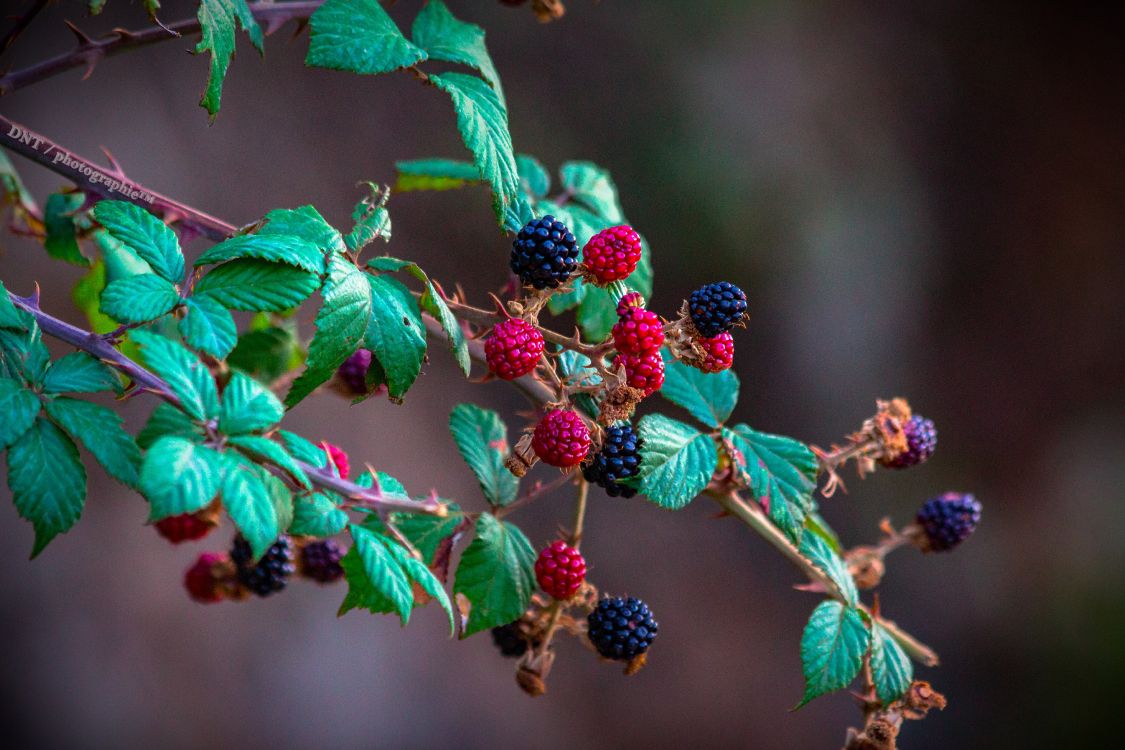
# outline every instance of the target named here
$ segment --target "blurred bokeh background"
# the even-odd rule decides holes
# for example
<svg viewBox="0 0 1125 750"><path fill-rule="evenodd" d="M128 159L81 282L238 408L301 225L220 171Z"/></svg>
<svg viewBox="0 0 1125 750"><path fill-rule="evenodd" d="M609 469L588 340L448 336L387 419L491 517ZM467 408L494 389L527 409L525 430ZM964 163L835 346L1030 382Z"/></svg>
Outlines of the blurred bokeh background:
<svg viewBox="0 0 1125 750"><path fill-rule="evenodd" d="M883 610L942 653L943 667L918 671L951 699L948 709L904 730L905 748L1103 747L1125 664L1125 44L1121 4L912 1L866 3L570 0L567 17L548 26L491 0L450 0L455 15L482 24L507 90L515 146L550 165L587 158L612 170L629 218L652 242L657 275L653 306L670 315L693 287L721 277L738 282L751 295L751 324L737 339L742 398L735 416L759 428L826 445L859 425L877 398L903 394L938 425L942 442L933 461L909 472L877 474L824 504L824 514L852 544L874 540L883 515L904 524L924 499L946 489L973 490L986 507L980 532L952 556L895 553L882 589ZM685 747L836 748L859 715L846 695L833 695L791 714L801 692L798 634L817 599L789 588L799 577L773 550L703 500L678 513L595 494L584 547L601 589L644 596L663 625L648 668L629 680L572 641L563 642L546 698L526 699L486 635L451 643L437 609L420 610L405 631L390 617L334 616L344 590L297 582L275 599L205 607L190 603L179 584L198 551L228 544L229 526L198 545L173 548L144 525L145 503L93 469L82 523L29 564L32 533L0 489L0 629L5 735L19 747ZM343 227L365 180L392 182L395 159L463 155L447 99L402 74L373 78L303 69L306 40L287 42L291 27L269 38L263 63L241 36L214 126L196 104L208 63L185 54L195 40L172 41L103 62L86 82L76 70L1 99L2 113L96 161L106 146L136 181L235 223L251 222L270 209L311 203ZM469 386L439 352L403 407L375 400L353 408L331 394L308 400L287 419L301 434L331 439L420 492L432 487L473 507L482 502L445 429L448 410L464 399L499 409L516 430L521 401L502 385ZM392 253L416 260L447 285L459 279L476 301L505 280L507 243L493 226L484 190L394 196ZM68 48L67 17L92 33L147 24L139 2L111 0L102 17L85 19L83 1L54 2L0 63L14 69ZM49 311L77 320L68 294L80 271L48 260L40 247L3 234L0 267L7 287L26 294L38 280ZM571 499L560 493L522 512L517 519L538 545L569 517ZM12 157L40 201L64 183L40 167ZM165 0L162 19L190 16L193 3ZM141 424L152 405L138 398L125 408L131 425ZM421 2L399 0L392 12L406 26Z"/></svg>

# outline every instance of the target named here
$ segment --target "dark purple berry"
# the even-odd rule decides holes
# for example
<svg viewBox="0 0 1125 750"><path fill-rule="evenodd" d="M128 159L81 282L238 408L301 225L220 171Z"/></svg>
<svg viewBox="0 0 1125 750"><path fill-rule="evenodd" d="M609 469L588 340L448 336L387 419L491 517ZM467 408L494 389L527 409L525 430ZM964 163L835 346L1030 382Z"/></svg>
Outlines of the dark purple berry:
<svg viewBox="0 0 1125 750"><path fill-rule="evenodd" d="M907 442L907 450L890 459L882 460L883 465L897 469L907 468L924 462L932 456L936 448L937 440L937 433L933 422L915 414L902 426Z"/></svg>
<svg viewBox="0 0 1125 750"><path fill-rule="evenodd" d="M629 661L646 651L655 639L658 632L658 625L646 603L633 597L602 598L588 618L588 638L602 656L613 660Z"/></svg>
<svg viewBox="0 0 1125 750"><path fill-rule="evenodd" d="M973 533L980 521L982 507L972 494L964 493L948 492L927 501L919 511L916 520L925 533L929 550L941 552L951 550Z"/></svg>
<svg viewBox="0 0 1125 750"><path fill-rule="evenodd" d="M728 331L743 320L747 309L747 298L744 292L735 285L724 281L705 285L692 293L689 300L689 314L696 328L703 338L713 338L724 332Z"/></svg>
<svg viewBox="0 0 1125 750"><path fill-rule="evenodd" d="M288 536L282 535L273 543L257 563L252 562L252 551L248 542L240 535L235 538L231 554L231 558L236 566L237 576L240 583L259 597L265 597L284 589L288 578L294 573L295 567L293 561L291 544Z"/></svg>
<svg viewBox="0 0 1125 750"><path fill-rule="evenodd" d="M356 395L366 395L369 389L366 380L366 374L372 362L372 351L365 349L359 349L346 360L338 369L338 375L345 385Z"/></svg>
<svg viewBox="0 0 1125 750"><path fill-rule="evenodd" d="M565 282L576 271L579 252L575 237L565 225L550 214L528 223L522 228L513 244L510 262L510 268L524 283L537 289L554 288Z"/></svg>
<svg viewBox="0 0 1125 750"><path fill-rule="evenodd" d="M517 621L490 629L494 644L503 656L513 658L522 656L528 649L529 645L521 633Z"/></svg>
<svg viewBox="0 0 1125 750"><path fill-rule="evenodd" d="M636 490L618 482L637 475L640 465L643 442L630 423L609 426L605 432L605 439L601 449L583 469L585 479L604 488L609 496L631 498L636 494Z"/></svg>
<svg viewBox="0 0 1125 750"><path fill-rule="evenodd" d="M306 577L322 583L330 583L339 579L345 574L340 562L344 553L340 545L332 540L322 540L308 543L301 549L300 568L301 574Z"/></svg>

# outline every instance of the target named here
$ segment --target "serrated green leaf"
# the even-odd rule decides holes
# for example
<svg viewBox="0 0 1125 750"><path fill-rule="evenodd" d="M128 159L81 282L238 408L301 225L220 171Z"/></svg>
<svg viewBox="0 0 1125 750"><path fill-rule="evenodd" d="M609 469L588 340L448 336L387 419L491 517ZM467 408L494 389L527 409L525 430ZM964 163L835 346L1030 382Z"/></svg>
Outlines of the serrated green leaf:
<svg viewBox="0 0 1125 750"><path fill-rule="evenodd" d="M348 514L340 509L330 496L324 493L313 493L308 495L298 496L294 499L294 518L289 530L292 534L322 538L333 536L343 531L348 522Z"/></svg>
<svg viewBox="0 0 1125 750"><path fill-rule="evenodd" d="M253 435L236 435L228 439L228 443L244 453L257 456L284 470L306 489L311 489L311 484L306 474L287 451L279 444L265 437Z"/></svg>
<svg viewBox="0 0 1125 750"><path fill-rule="evenodd" d="M372 288L365 273L341 255L333 255L329 260L328 277L322 292L324 299L316 318L316 332L309 346L306 369L294 382L286 398L285 404L291 408L332 376L341 364L359 347L372 316Z"/></svg>
<svg viewBox="0 0 1125 750"><path fill-rule="evenodd" d="M475 523L476 537L463 553L456 574L453 591L467 597L472 606L462 636L467 637L474 633L511 622L521 616L528 605L535 587L533 568L535 552L523 532L510 523L500 521L490 514L482 514Z"/></svg>
<svg viewBox="0 0 1125 750"><path fill-rule="evenodd" d="M504 222L506 208L519 199L519 180L505 106L495 90L479 77L456 73L430 75L430 82L451 97L457 114L458 127L465 145L473 154L480 178L489 183L493 191L493 204L498 222Z"/></svg>
<svg viewBox="0 0 1125 750"><path fill-rule="evenodd" d="M135 252L105 229L97 229L92 235L101 253L105 266L105 280L110 282L136 275L156 273L152 265L145 261Z"/></svg>
<svg viewBox="0 0 1125 750"><path fill-rule="evenodd" d="M428 160L402 161L394 163L398 175L395 187L396 192L425 191L440 191L459 188L481 183L480 171L473 163L443 159L426 159Z"/></svg>
<svg viewBox="0 0 1125 750"><path fill-rule="evenodd" d="M142 323L154 320L169 312L181 301L179 293L172 283L154 274L145 274L110 282L101 293L101 310L120 323Z"/></svg>
<svg viewBox="0 0 1125 750"><path fill-rule="evenodd" d="M858 592L853 578L849 572L845 562L821 537L815 534L803 534L800 541L800 552L833 581L850 606L858 605Z"/></svg>
<svg viewBox="0 0 1125 750"><path fill-rule="evenodd" d="M22 324L17 328L0 328L0 361L6 374L14 378L20 378L33 385L41 385L50 361L50 354L42 339L42 333L33 316L21 310L17 310L17 316Z"/></svg>
<svg viewBox="0 0 1125 750"><path fill-rule="evenodd" d="M173 436L182 438L191 442L202 442L204 436L201 427L185 414L170 404L166 403L159 403L136 438L137 445L143 450L147 450L163 436Z"/></svg>
<svg viewBox="0 0 1125 750"><path fill-rule="evenodd" d="M196 267L238 259L255 259L272 262L288 264L312 273L320 274L324 273L325 261L323 251L314 243L301 237L271 233L259 234L239 235L223 241L207 250L195 263Z"/></svg>
<svg viewBox="0 0 1125 750"><path fill-rule="evenodd" d="M537 199L544 198L550 190L551 180L549 172L537 159L529 155L517 154L515 158L519 177L523 188L526 194Z"/></svg>
<svg viewBox="0 0 1125 750"><path fill-rule="evenodd" d="M272 326L264 329L248 331L240 335L237 344L226 360L230 367L241 370L265 383L271 383L289 371L300 366L303 360L303 352L293 330Z"/></svg>
<svg viewBox="0 0 1125 750"><path fill-rule="evenodd" d="M718 466L718 453L713 438L687 425L659 414L648 414L639 423L639 433L644 442L639 477L639 489L651 500L664 508L679 509L685 506L706 488Z"/></svg>
<svg viewBox="0 0 1125 750"><path fill-rule="evenodd" d="M328 461L327 456L323 448L292 432L285 430L278 430L278 435L287 450L297 459L318 468L326 468Z"/></svg>
<svg viewBox="0 0 1125 750"><path fill-rule="evenodd" d="M451 413L449 426L460 453L478 479L483 494L491 504L499 506L506 505L516 500L520 481L503 465L510 452L507 437L507 430L498 413L467 403L463 403L456 406Z"/></svg>
<svg viewBox="0 0 1125 750"><path fill-rule="evenodd" d="M414 65L426 59L426 53L406 39L377 0L328 0L313 13L310 20L310 37L306 65L363 74L381 74Z"/></svg>
<svg viewBox="0 0 1125 750"><path fill-rule="evenodd" d="M616 310L616 301L607 290L587 284L588 289L579 305L577 317L578 324L588 340L601 341L608 337L614 324L619 320Z"/></svg>
<svg viewBox="0 0 1125 750"><path fill-rule="evenodd" d="M263 219L263 224L255 234L260 237L273 236L285 236L296 237L311 243L319 249L323 255L344 250L343 239L339 231L330 225L312 205L307 205L292 209L276 209L269 212ZM317 270L319 274L324 272L323 257Z"/></svg>
<svg viewBox="0 0 1125 750"><path fill-rule="evenodd" d="M270 501L273 506L277 520L278 534L288 532L293 519L295 511L293 493L281 478L272 474L261 467L257 467L257 472L265 485Z"/></svg>
<svg viewBox="0 0 1125 750"><path fill-rule="evenodd" d="M132 436L123 429L123 419L112 410L98 404L65 397L60 397L46 401L46 411L51 418L74 439L80 442L95 458L110 475L127 486L134 488L138 487L141 453Z"/></svg>
<svg viewBox="0 0 1125 750"><path fill-rule="evenodd" d="M261 469L245 460L225 452L222 456L222 480L221 489L223 504L232 521L249 544L255 559L260 558L276 540L280 532L278 510L266 481L271 478Z"/></svg>
<svg viewBox="0 0 1125 750"><path fill-rule="evenodd" d="M266 430L276 425L284 415L284 408L275 395L257 381L240 372L234 372L222 393L218 426L221 431L228 435L235 435L258 431Z"/></svg>
<svg viewBox="0 0 1125 750"><path fill-rule="evenodd" d="M32 426L40 409L40 402L33 392L25 388L21 382L7 378L0 378L0 447L0 451L12 444Z"/></svg>
<svg viewBox="0 0 1125 750"><path fill-rule="evenodd" d="M223 84L231 59L235 52L236 22L246 33L260 54L263 50L263 36L262 31L244 0L201 0L197 15L202 30L201 39L193 51L197 54L211 52L208 80L200 100L200 106L206 109L212 122L219 111Z"/></svg>
<svg viewBox="0 0 1125 750"><path fill-rule="evenodd" d="M879 622L872 622L870 665L877 695L884 706L902 697L909 688L914 679L912 663L901 647Z"/></svg>
<svg viewBox="0 0 1125 750"><path fill-rule="evenodd" d="M387 603L399 616L404 626L410 617L413 604L413 592L408 578L389 549L394 542L362 526L352 524L350 528L354 543L348 555L354 553L362 565L362 571L369 587L353 587L352 576L348 576L349 592L341 609L341 613L359 605L374 612L385 612ZM364 593L353 601L353 593ZM349 569L345 566L346 575Z"/></svg>
<svg viewBox="0 0 1125 750"><path fill-rule="evenodd" d="M366 489L372 489L375 485L375 480L378 479L380 490L385 493L399 494L406 496L407 492L401 481L386 473L381 471L377 472L373 475L370 471L366 471L354 480L357 485Z"/></svg>
<svg viewBox="0 0 1125 750"><path fill-rule="evenodd" d="M36 537L31 557L37 556L54 537L69 530L78 520L83 510L86 491L86 474L74 442L56 426L43 417L39 417L8 449L8 483L19 516L33 524Z"/></svg>
<svg viewBox="0 0 1125 750"><path fill-rule="evenodd" d="M179 329L187 344L195 349L219 359L226 357L233 349L237 341L237 329L233 318L229 311L214 299L205 295L201 295L186 299L186 314L179 322Z"/></svg>
<svg viewBox="0 0 1125 750"><path fill-rule="evenodd" d="M771 520L795 542L799 541L802 535L805 513L812 509L812 494L815 489L818 466L815 456L804 444L787 437L758 432L742 423L731 429L724 429L723 435L740 455L731 456L745 473L755 498L763 507L767 507Z"/></svg>
<svg viewBox="0 0 1125 750"><path fill-rule="evenodd" d="M572 200L579 202L610 224L621 224L624 220L624 215L619 202L617 189L608 171L591 162L571 161L563 164L560 169L560 182L572 195Z"/></svg>
<svg viewBox="0 0 1125 750"><path fill-rule="evenodd" d="M426 351L426 334L418 304L407 287L391 277L366 275L371 290L372 306L369 324L364 335L365 347L371 350L385 373L389 397L399 401L420 374Z"/></svg>
<svg viewBox="0 0 1125 750"><path fill-rule="evenodd" d="M10 328L21 331L25 330L23 320L12 302L8 292L1 281L0 284L0 328Z"/></svg>
<svg viewBox="0 0 1125 750"><path fill-rule="evenodd" d="M81 266L91 266L91 260L84 256L78 243L74 217L74 213L81 208L85 200L84 194L80 192L72 193L55 193L49 196L44 209L45 249L50 257Z"/></svg>
<svg viewBox="0 0 1125 750"><path fill-rule="evenodd" d="M485 43L485 32L481 27L455 18L444 3L439 0L430 0L416 16L412 29L413 42L426 51L430 58L464 65L476 69L496 90L501 102L503 97L499 76L489 55Z"/></svg>
<svg viewBox="0 0 1125 750"><path fill-rule="evenodd" d="M219 401L214 380L206 366L193 354L181 345L159 335L146 331L132 331L131 336L141 346L144 360L153 371L167 382L171 390L180 400L185 411L196 419L203 420L217 416L219 409Z"/></svg>
<svg viewBox="0 0 1125 750"><path fill-rule="evenodd" d="M665 350L663 354L665 363L665 381L659 393L669 401L684 408L709 427L718 428L728 419L738 400L739 380L732 371L726 370L716 373L705 373L678 360Z"/></svg>
<svg viewBox="0 0 1125 750"><path fill-rule="evenodd" d="M195 512L207 506L218 493L222 484L223 472L222 456L215 450L178 436L168 435L157 440L147 451L142 462L138 487L150 504L150 521L157 521L170 516Z"/></svg>
<svg viewBox="0 0 1125 750"><path fill-rule="evenodd" d="M426 594L435 599L447 614L451 635L455 634L455 620L450 600L442 584L425 564L413 557L400 545L388 539L384 539L386 548L407 576L418 584Z"/></svg>
<svg viewBox="0 0 1125 750"><path fill-rule="evenodd" d="M444 517L411 513L393 513L391 519L396 527L414 546L420 553L425 563L434 564L439 547L454 534L465 518L465 514L461 512L456 504L450 503L447 505L448 515Z"/></svg>
<svg viewBox="0 0 1125 750"><path fill-rule="evenodd" d="M148 264L156 274L172 284L180 282L184 275L184 259L175 233L157 217L137 205L122 201L101 201L94 206L92 214L96 221L102 225L112 237L124 244L126 248Z"/></svg>
<svg viewBox="0 0 1125 750"><path fill-rule="evenodd" d="M798 708L819 696L833 691L846 688L857 676L870 643L870 634L858 610L834 600L827 600L818 605L812 614L804 630L801 641L801 656L806 685L805 694Z"/></svg>
<svg viewBox="0 0 1125 750"><path fill-rule="evenodd" d="M376 184L368 182L369 194L354 207L352 217L354 224L352 231L344 238L345 247L354 253L365 247L376 239L381 239L385 242L389 242L392 234L390 214L385 205L389 193L382 191Z"/></svg>
<svg viewBox="0 0 1125 750"><path fill-rule="evenodd" d="M72 352L51 363L43 380L43 392L49 394L77 392L90 393L110 390L117 392L121 392L121 382L115 372L100 361L84 352Z"/></svg>
<svg viewBox="0 0 1125 750"><path fill-rule="evenodd" d="M213 269L203 277L195 287L195 296L205 294L212 297L228 309L258 312L280 312L299 306L320 286L320 276L289 265L253 259L230 261Z"/></svg>

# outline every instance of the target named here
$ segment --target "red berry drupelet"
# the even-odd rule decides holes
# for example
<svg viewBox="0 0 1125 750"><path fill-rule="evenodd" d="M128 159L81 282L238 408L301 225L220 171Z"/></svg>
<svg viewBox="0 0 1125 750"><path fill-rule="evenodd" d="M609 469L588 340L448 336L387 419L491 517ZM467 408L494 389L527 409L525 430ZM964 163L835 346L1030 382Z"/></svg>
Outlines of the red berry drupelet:
<svg viewBox="0 0 1125 750"><path fill-rule="evenodd" d="M154 526L160 535L174 544L179 544L185 541L198 540L207 535L217 524L209 518L203 518L198 513L170 516L155 523Z"/></svg>
<svg viewBox="0 0 1125 750"><path fill-rule="evenodd" d="M205 552L200 555L192 566L186 571L184 579L184 586L191 598L195 601L203 603L214 603L223 600L223 588L221 578L215 573L218 568L229 562L229 558L226 554L215 552Z"/></svg>
<svg viewBox="0 0 1125 750"><path fill-rule="evenodd" d="M665 367L664 362L659 352L639 356L620 354L613 360L613 368L624 367L626 375L626 382L628 386L641 390L645 396L651 395L662 387L665 375Z"/></svg>
<svg viewBox="0 0 1125 750"><path fill-rule="evenodd" d="M625 279L633 273L641 257L642 249L640 236L628 224L604 229L589 240L583 249L583 260L590 274L601 284L608 284L614 281Z"/></svg>
<svg viewBox="0 0 1125 750"><path fill-rule="evenodd" d="M729 282L717 282L705 285L692 293L690 297L688 307L691 320L702 337L711 338L729 330L743 320L747 307L747 298L743 291Z"/></svg>
<svg viewBox="0 0 1125 750"><path fill-rule="evenodd" d="M919 511L916 521L925 533L927 551L949 552L971 535L980 522L982 507L972 494L948 492L927 501Z"/></svg>
<svg viewBox="0 0 1125 750"><path fill-rule="evenodd" d="M587 426L575 411L567 409L557 409L549 412L538 422L532 437L532 448L541 461L549 465L562 468L572 467L581 463L588 455L591 439Z"/></svg>
<svg viewBox="0 0 1125 750"><path fill-rule="evenodd" d="M657 636L658 624L646 603L633 597L608 597L600 600L595 609L588 617L588 638L603 657L621 661L628 661L646 652Z"/></svg>
<svg viewBox="0 0 1125 750"><path fill-rule="evenodd" d="M550 214L529 222L522 228L513 244L509 268L526 284L537 289L554 288L567 281L577 268L578 250L575 237L564 224Z"/></svg>
<svg viewBox="0 0 1125 750"><path fill-rule="evenodd" d="M658 352L664 342L663 323L657 314L642 307L628 306L619 315L619 321L611 328L615 348L622 354L642 356Z"/></svg>
<svg viewBox="0 0 1125 750"><path fill-rule="evenodd" d="M636 475L639 470L643 440L639 437L631 424L624 423L607 427L604 441L601 449L589 464L585 465L583 471L585 479L604 488L609 496L631 498L636 494L636 490L618 482Z"/></svg>
<svg viewBox="0 0 1125 750"><path fill-rule="evenodd" d="M340 562L345 553L339 544L332 539L309 542L301 548L299 569L302 576L316 581L320 583L330 583L340 579L345 574Z"/></svg>
<svg viewBox="0 0 1125 750"><path fill-rule="evenodd" d="M337 446L333 444L325 442L323 445L331 467L334 468L341 478L348 479L350 472L350 465L347 453Z"/></svg>
<svg viewBox="0 0 1125 750"><path fill-rule="evenodd" d="M907 442L907 450L891 458L881 460L882 464L890 468L901 469L911 467L922 463L929 459L935 452L937 443L937 433L933 422L919 415L914 415L903 424L903 429Z"/></svg>
<svg viewBox="0 0 1125 750"><path fill-rule="evenodd" d="M557 540L540 552L534 567L536 578L541 589L555 599L562 601L572 598L582 586L586 573L586 563L581 553L561 540Z"/></svg>
<svg viewBox="0 0 1125 750"><path fill-rule="evenodd" d="M366 349L359 349L354 353L339 367L337 372L341 380L351 392L357 395L366 395L369 389L366 380L366 375L372 363L373 356L371 351Z"/></svg>
<svg viewBox="0 0 1125 750"><path fill-rule="evenodd" d="M230 558L235 562L239 582L253 593L260 597L265 597L285 589L288 578L295 572L289 536L281 535L256 564L252 562L252 551L249 543L241 536L235 538Z"/></svg>
<svg viewBox="0 0 1125 750"><path fill-rule="evenodd" d="M692 362L698 369L706 373L716 373L728 369L733 365L734 353L734 343L732 335L728 332L723 332L717 336L710 338L696 340L705 353L703 358Z"/></svg>
<svg viewBox="0 0 1125 750"><path fill-rule="evenodd" d="M497 323L485 344L486 359L490 372L504 380L512 380L528 374L534 370L544 351L545 343L539 330L529 322L513 318Z"/></svg>

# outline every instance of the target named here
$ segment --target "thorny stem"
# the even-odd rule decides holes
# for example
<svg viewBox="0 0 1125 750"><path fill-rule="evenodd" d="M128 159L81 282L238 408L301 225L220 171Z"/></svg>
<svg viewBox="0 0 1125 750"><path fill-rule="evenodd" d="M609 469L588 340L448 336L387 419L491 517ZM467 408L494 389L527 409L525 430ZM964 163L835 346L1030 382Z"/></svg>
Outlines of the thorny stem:
<svg viewBox="0 0 1125 750"><path fill-rule="evenodd" d="M90 354L129 377L140 389L151 392L176 407L182 409L182 403L170 386L161 378L143 367L112 346L107 340L95 333L78 328L41 310L36 299L22 297L9 293L9 297L14 305L32 315L36 320L42 332ZM447 513L444 505L433 498L425 500L414 500L404 495L386 493L376 488L368 489L333 475L331 471L297 460L296 462L313 483L338 493L367 507L429 514L441 516Z"/></svg>
<svg viewBox="0 0 1125 750"><path fill-rule="evenodd" d="M450 309L463 319L477 324L490 326L501 320L503 316L499 313L475 307L470 305L446 298L445 300ZM584 345L571 338L537 324L534 326L539 330L545 341L550 342L584 355L594 361L603 352L599 347Z"/></svg>
<svg viewBox="0 0 1125 750"><path fill-rule="evenodd" d="M516 510L525 506L563 486L573 481L573 475L561 472L557 478L546 484L538 483L521 497L513 502L496 510L495 514L497 518L503 518Z"/></svg>

